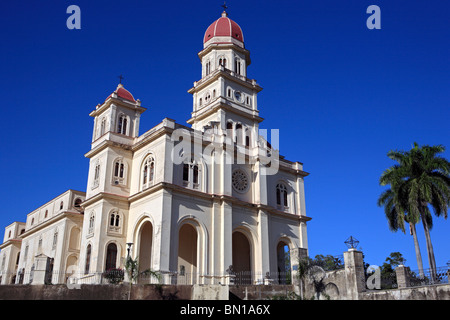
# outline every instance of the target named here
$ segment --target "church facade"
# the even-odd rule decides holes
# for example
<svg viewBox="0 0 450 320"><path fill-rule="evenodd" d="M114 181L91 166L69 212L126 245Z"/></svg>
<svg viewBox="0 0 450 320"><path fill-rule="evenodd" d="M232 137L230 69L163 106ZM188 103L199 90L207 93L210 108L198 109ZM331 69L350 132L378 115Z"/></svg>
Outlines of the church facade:
<svg viewBox="0 0 450 320"><path fill-rule="evenodd" d="M92 149L84 155L90 160L86 192L69 190L27 215L26 223L15 222L5 228L4 242L0 247L1 283L65 283L69 278L80 283L101 283L99 275L108 270L123 269L126 257L130 256L138 261L140 270L150 269L161 273L166 281L184 281L188 283L230 283L245 273L247 283L261 283L264 278L281 281L275 274L294 269L297 256L307 254L307 217L305 209L304 178L309 174L304 172L302 163L289 161L280 156L275 143L266 139L258 126L263 120L259 115L257 96L262 89L254 80L247 77L247 68L251 63L249 51L245 47L242 29L223 12L221 17L210 25L205 32L202 51L198 54L201 62L202 76L189 91L193 98L193 110L186 126L167 118L143 134L139 134L140 117L146 110L122 84L90 113L93 121ZM286 253L290 254L290 262L286 262Z"/></svg>

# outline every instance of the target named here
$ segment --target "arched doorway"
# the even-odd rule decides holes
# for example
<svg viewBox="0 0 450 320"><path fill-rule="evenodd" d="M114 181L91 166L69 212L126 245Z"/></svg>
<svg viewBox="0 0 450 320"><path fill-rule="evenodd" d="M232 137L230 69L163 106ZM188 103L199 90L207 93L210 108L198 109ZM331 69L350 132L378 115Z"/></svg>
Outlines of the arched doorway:
<svg viewBox="0 0 450 320"><path fill-rule="evenodd" d="M285 242L281 241L280 241L277 246L277 261L278 283L281 284L291 284L291 272L290 251L289 247Z"/></svg>
<svg viewBox="0 0 450 320"><path fill-rule="evenodd" d="M70 255L67 259L66 265L66 269L64 283L69 283L69 281L70 278L79 276L78 272L78 257L75 255ZM70 283L74 283L72 282L70 282Z"/></svg>
<svg viewBox="0 0 450 320"><path fill-rule="evenodd" d="M138 257L139 268L140 273L145 270L151 269L152 242L153 236L153 225L148 221L142 225L139 235L139 249L137 259Z"/></svg>
<svg viewBox="0 0 450 320"><path fill-rule="evenodd" d="M117 253L117 245L114 243L110 243L107 247L106 259L105 266L105 271L111 270L112 269L116 269Z"/></svg>
<svg viewBox="0 0 450 320"><path fill-rule="evenodd" d="M252 284L252 280L253 276L251 270L251 250L250 243L246 235L238 231L233 233L232 238L232 251L233 271L236 277L234 282L237 284Z"/></svg>
<svg viewBox="0 0 450 320"><path fill-rule="evenodd" d="M196 229L190 224L186 223L187 224L182 225L179 231L178 252L178 284L193 284L196 282L197 274L197 239L198 237Z"/></svg>

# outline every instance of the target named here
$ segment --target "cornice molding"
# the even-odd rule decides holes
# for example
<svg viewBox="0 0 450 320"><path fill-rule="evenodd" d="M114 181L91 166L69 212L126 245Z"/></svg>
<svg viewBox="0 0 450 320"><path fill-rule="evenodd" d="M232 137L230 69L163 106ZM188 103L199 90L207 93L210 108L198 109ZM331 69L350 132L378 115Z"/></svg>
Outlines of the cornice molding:
<svg viewBox="0 0 450 320"><path fill-rule="evenodd" d="M83 219L83 215L79 212L73 211L63 211L57 215L50 218L25 231L24 233L19 236L22 240L31 235L65 218L79 218Z"/></svg>

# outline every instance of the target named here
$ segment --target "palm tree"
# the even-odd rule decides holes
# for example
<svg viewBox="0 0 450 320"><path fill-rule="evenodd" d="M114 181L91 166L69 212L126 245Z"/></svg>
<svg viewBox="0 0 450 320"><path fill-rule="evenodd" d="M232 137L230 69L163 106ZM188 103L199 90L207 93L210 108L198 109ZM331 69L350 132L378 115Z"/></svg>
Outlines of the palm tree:
<svg viewBox="0 0 450 320"><path fill-rule="evenodd" d="M380 196L379 203L386 201L385 209L386 213L386 205L391 208L388 219L390 217L395 225L404 230L405 213L407 212L407 218L413 224L421 220L423 225L425 234L428 256L432 279L434 279L436 274L436 266L433 247L431 242L430 231L433 225L433 221L429 206L433 207L434 213L437 217L443 216L446 220L448 208L450 204L450 162L437 154L445 152L445 147L441 145L435 146L430 146L426 145L421 147L415 142L414 147L409 151L391 151L387 153L388 157L398 162L398 165L395 165L385 170L380 178L380 185L391 185L392 194L389 196L386 191ZM392 201L387 200L392 196ZM395 206L395 210L391 209Z"/></svg>
<svg viewBox="0 0 450 320"><path fill-rule="evenodd" d="M305 286L304 282L309 271L312 266L312 260L308 257L303 257L299 259L298 263L297 276L299 280L300 288L300 299L303 300L304 298L304 286Z"/></svg>
<svg viewBox="0 0 450 320"><path fill-rule="evenodd" d="M137 282L140 276L148 276L155 277L159 282L160 278L160 273L156 271L149 269L143 271L139 271L139 265L138 258L134 259L133 259L129 256L128 256L125 262L125 268L128 278L130 286L128 294L128 300L132 300L131 299L132 284Z"/></svg>
<svg viewBox="0 0 450 320"><path fill-rule="evenodd" d="M403 221L409 222L410 229L410 233L413 237L415 249L416 258L420 277L423 278L424 276L422 258L419 244L415 226L418 222L418 217L414 217L405 212L404 207L407 207L406 203L400 204L401 199L398 188L393 187L392 189L388 189L384 191L381 195L378 200L378 206L382 207L383 206L385 210L385 214L388 221L388 226L391 231L396 232L400 229L405 234L405 230ZM390 185L397 186L396 181L392 181ZM393 189L396 190L394 193Z"/></svg>

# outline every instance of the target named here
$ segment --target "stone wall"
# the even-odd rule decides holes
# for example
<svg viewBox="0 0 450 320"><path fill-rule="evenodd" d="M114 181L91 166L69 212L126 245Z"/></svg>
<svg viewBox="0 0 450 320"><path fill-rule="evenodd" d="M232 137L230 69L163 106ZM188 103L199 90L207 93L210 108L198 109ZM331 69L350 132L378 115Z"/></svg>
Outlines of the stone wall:
<svg viewBox="0 0 450 320"><path fill-rule="evenodd" d="M278 297L285 297L291 293L299 290L293 285L230 285L229 288L229 300L261 300L274 299Z"/></svg>
<svg viewBox="0 0 450 320"><path fill-rule="evenodd" d="M362 292L359 296L359 300L450 300L450 284L442 284L440 285L433 285L418 287L397 289L385 290L373 290Z"/></svg>
<svg viewBox="0 0 450 320"><path fill-rule="evenodd" d="M411 287L408 277L408 268L404 266L397 266L396 271L398 289L382 290L368 290L365 282L364 267L362 252L352 249L344 253L345 268L340 270L326 272L323 280L324 290L318 299L343 300L450 300L450 284L431 285L418 287ZM309 299L313 297L317 299L314 284L309 276L304 282L304 298Z"/></svg>
<svg viewBox="0 0 450 320"><path fill-rule="evenodd" d="M120 285L81 285L80 289L70 289L65 285L4 285L0 287L0 300L127 300L130 292L130 287L127 283ZM133 285L131 291L131 300L191 300L192 296L192 286L188 285L177 286L175 285Z"/></svg>
<svg viewBox="0 0 450 320"><path fill-rule="evenodd" d="M345 268L338 270L325 272L323 275L322 282L324 286L324 291L319 297L319 299L343 300L357 300L359 292L365 291L364 274L364 265L362 252L352 249L344 253ZM304 299L317 299L314 283L310 276L307 276L304 282ZM320 279L316 279L318 282Z"/></svg>
<svg viewBox="0 0 450 320"><path fill-rule="evenodd" d="M293 292L299 295L299 286L285 285L211 286L204 285L200 286L183 285L179 286L173 285L132 285L131 300L261 300L285 298ZM4 285L0 287L0 300L128 300L130 285L123 285L81 285L81 289L70 289L65 285ZM437 285L409 288L385 290L374 290L366 291L358 293L358 300L450 300L450 284ZM345 300L350 299L349 295L342 291L344 287L342 280L345 276L345 270L330 272L326 284L325 293L333 300ZM315 295L313 288L308 286L304 292L304 298L309 299ZM319 299L327 299L323 294Z"/></svg>

